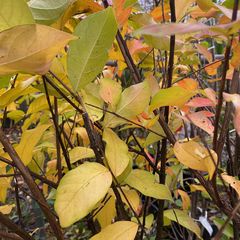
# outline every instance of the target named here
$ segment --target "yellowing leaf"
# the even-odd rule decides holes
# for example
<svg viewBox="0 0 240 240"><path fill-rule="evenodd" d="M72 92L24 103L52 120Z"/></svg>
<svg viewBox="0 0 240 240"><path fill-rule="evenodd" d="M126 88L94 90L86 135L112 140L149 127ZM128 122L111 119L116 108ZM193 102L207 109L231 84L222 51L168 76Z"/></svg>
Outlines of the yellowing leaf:
<svg viewBox="0 0 240 240"><path fill-rule="evenodd" d="M0 49L0 75L5 75L19 72L23 72L35 74L45 74L49 69L52 61L58 52L71 40L76 39L73 35L42 25L28 24L30 25L22 25L11 28L0 33L0 45L5 47Z"/></svg>
<svg viewBox="0 0 240 240"><path fill-rule="evenodd" d="M99 233L92 237L90 240L105 240L109 239L114 240L134 240L138 229L138 225L136 223L128 221L119 221L110 225L105 228Z"/></svg>
<svg viewBox="0 0 240 240"><path fill-rule="evenodd" d="M92 14L80 22L75 29L74 34L80 37L79 39L70 43L70 48L68 54L67 63L67 67L68 75L74 89L78 90L82 88L95 79L98 74L102 71L105 64L108 58L108 50L111 46L115 37L117 30L117 25L111 6L105 10L94 14Z"/></svg>
<svg viewBox="0 0 240 240"><path fill-rule="evenodd" d="M27 114L30 114L45 110L49 108L47 100L45 95L42 95L40 96L35 99L34 100L30 105L28 109ZM50 102L53 103L54 99L54 97L52 96L50 96Z"/></svg>
<svg viewBox="0 0 240 240"><path fill-rule="evenodd" d="M103 199L107 192L112 182L112 178L111 174L108 169L101 165L97 163L93 163L87 162L72 170L67 173L61 180L56 193L56 199L54 207L59 217L60 221L60 225L65 228L71 225L84 217L93 210L97 203Z"/></svg>
<svg viewBox="0 0 240 240"><path fill-rule="evenodd" d="M121 98L116 108L115 112L119 115L128 119L131 119L135 117L139 114L143 112L148 105L149 104L150 94L150 88L147 82L143 82L143 83L136 84L131 86L124 90L121 96ZM104 125L107 127L115 127L120 124L122 123L126 123L127 122L113 115L108 113L105 117L104 121Z"/></svg>
<svg viewBox="0 0 240 240"><path fill-rule="evenodd" d="M0 212L3 214L10 214L12 210L15 206L15 204L9 204L11 205L6 205L0 206Z"/></svg>
<svg viewBox="0 0 240 240"><path fill-rule="evenodd" d="M212 0L197 0L197 3L201 10L202 9L203 11L207 11L210 10L213 6L214 8L214 4Z"/></svg>
<svg viewBox="0 0 240 240"><path fill-rule="evenodd" d="M230 63L231 63L231 64L236 70L240 65L240 44L238 44L233 50L233 56Z"/></svg>
<svg viewBox="0 0 240 240"><path fill-rule="evenodd" d="M129 174L127 178L124 182L133 188L137 189L140 192L146 196L152 197L158 199L164 199L172 201L171 193L168 187L165 185L157 183L154 175L147 171L136 169Z"/></svg>
<svg viewBox="0 0 240 240"><path fill-rule="evenodd" d="M188 9L190 6L194 1L195 0L184 0L182 1L175 1L176 14L177 22L179 22L182 18L186 14Z"/></svg>
<svg viewBox="0 0 240 240"><path fill-rule="evenodd" d="M200 237L201 232L199 227L189 215L185 212L178 209L170 209L165 211L164 212L164 217L165 217L181 225L189 230L193 232L201 239L201 235Z"/></svg>
<svg viewBox="0 0 240 240"><path fill-rule="evenodd" d="M105 153L107 161L107 162L115 177L120 177L128 167L130 160L129 154L128 152L128 148L127 144L118 137L111 129L107 128L105 128L103 134L103 139L106 143Z"/></svg>
<svg viewBox="0 0 240 240"><path fill-rule="evenodd" d="M116 214L115 198L112 196L110 196L109 200L106 200L103 207L96 215L96 219L97 219L101 227L101 228L105 228L106 226L110 225L116 216L117 212Z"/></svg>
<svg viewBox="0 0 240 240"><path fill-rule="evenodd" d="M150 229L154 221L154 215L152 214L148 214L150 215L146 216L145 221L145 227L148 229ZM131 220L132 221L136 223L138 223L137 219L134 217L132 217ZM143 217L140 217L139 219L142 224L143 222Z"/></svg>
<svg viewBox="0 0 240 240"><path fill-rule="evenodd" d="M94 158L95 156L94 152L91 148L83 147L77 146L79 147L75 147L69 151L69 155L70 161L72 164L82 159L90 158ZM63 161L62 164L65 168L67 166L66 163L66 161Z"/></svg>
<svg viewBox="0 0 240 240"><path fill-rule="evenodd" d="M240 181L235 178L235 177L227 175L226 173L222 173L221 175L224 181L230 184L231 187L234 188L240 198Z"/></svg>
<svg viewBox="0 0 240 240"><path fill-rule="evenodd" d="M150 107L150 111L151 111L157 108L165 106L177 106L182 107L190 98L196 94L196 92L184 89L184 88L178 86L174 86L169 88L164 89L160 89L157 94L153 97Z"/></svg>
<svg viewBox="0 0 240 240"><path fill-rule="evenodd" d="M119 27L122 27L126 21L127 21L129 16L131 12L131 7L124 8L124 3L125 5L126 0L113 0L113 8L116 19L118 23Z"/></svg>
<svg viewBox="0 0 240 240"><path fill-rule="evenodd" d="M39 125L35 128L30 130L26 130L22 135L20 143L15 148L20 157L22 161L25 165L28 165L32 159L34 147L35 147L41 138L44 132L48 129L50 125Z"/></svg>
<svg viewBox="0 0 240 240"><path fill-rule="evenodd" d="M211 154L212 155L209 154L207 149L196 142L192 140L191 140L187 142L176 142L174 146L174 153L179 161L180 162L186 166L193 169L203 171L207 171L209 174L209 178L211 179L214 173L216 168L215 165L217 162L217 154L212 150L210 150Z"/></svg>
<svg viewBox="0 0 240 240"><path fill-rule="evenodd" d="M212 76L217 74L217 71L218 67L223 63L221 62L216 62L212 64L206 67L205 66L205 70L208 74L208 75Z"/></svg>
<svg viewBox="0 0 240 240"><path fill-rule="evenodd" d="M209 52L207 48L204 46L200 44L197 44L196 46L199 53L203 55L208 61L209 63L212 62L212 56L211 52Z"/></svg>
<svg viewBox="0 0 240 240"><path fill-rule="evenodd" d="M116 106L119 101L121 96L122 88L120 84L115 81L110 79L105 78L100 80L100 88L99 93L103 100L107 103L114 107L115 106Z"/></svg>
<svg viewBox="0 0 240 240"><path fill-rule="evenodd" d="M0 0L0 7L1 5L0 12L0 32L12 27L19 25L29 24L33 24L34 20L31 13L25 0Z"/></svg>
<svg viewBox="0 0 240 240"><path fill-rule="evenodd" d="M22 81L14 88L12 88L10 89L0 96L0 108L4 108L5 107L16 99L23 94L24 90L34 82L34 81L38 78L34 76L24 81Z"/></svg>
<svg viewBox="0 0 240 240"><path fill-rule="evenodd" d="M189 209L191 205L191 201L189 195L185 191L178 189L177 191L180 196L181 196L182 202L182 206L183 210L185 210Z"/></svg>

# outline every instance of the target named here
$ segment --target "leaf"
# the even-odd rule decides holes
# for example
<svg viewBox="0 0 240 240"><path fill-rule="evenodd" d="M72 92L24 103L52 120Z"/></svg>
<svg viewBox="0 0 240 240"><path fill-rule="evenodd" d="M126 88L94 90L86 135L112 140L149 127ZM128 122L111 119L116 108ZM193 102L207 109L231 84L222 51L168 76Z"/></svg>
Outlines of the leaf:
<svg viewBox="0 0 240 240"><path fill-rule="evenodd" d="M240 44L238 44L233 50L233 56L230 63L231 63L232 66L236 69L240 67Z"/></svg>
<svg viewBox="0 0 240 240"><path fill-rule="evenodd" d="M125 89L121 95L121 98L118 104L115 112L119 115L128 119L131 119L135 117L139 114L143 112L148 105L149 104L150 96L150 88L147 82L141 82L143 83L136 84L129 87ZM106 127L115 127L120 124L127 122L115 116L110 114L106 114L104 121L105 128Z"/></svg>
<svg viewBox="0 0 240 240"><path fill-rule="evenodd" d="M24 90L30 86L35 80L36 82L37 77L35 76L28 79L17 84L15 88L12 88L7 91L0 96L0 108L4 108L5 107L11 103L24 93Z"/></svg>
<svg viewBox="0 0 240 240"><path fill-rule="evenodd" d="M69 5L68 3L68 8L66 9L61 17L54 25L55 27L59 29L63 29L66 23L75 15L81 13L90 13L97 12L103 10L103 7L99 4L90 0L83 0L85 1L79 0L72 0Z"/></svg>
<svg viewBox="0 0 240 240"><path fill-rule="evenodd" d="M234 127L236 131L238 134L239 136L240 134L240 95L238 94L230 94L223 92L223 96L224 100L228 102L232 102L233 105L235 109L234 113L233 120Z"/></svg>
<svg viewBox="0 0 240 240"><path fill-rule="evenodd" d="M10 214L12 210L15 206L15 204L9 204L11 205L6 205L0 206L0 213L5 214Z"/></svg>
<svg viewBox="0 0 240 240"><path fill-rule="evenodd" d="M240 181L238 180L234 177L226 174L227 173L222 173L221 175L224 181L228 183L233 188L233 190L234 188L240 198Z"/></svg>
<svg viewBox="0 0 240 240"><path fill-rule="evenodd" d="M205 66L205 71L206 71L208 75L213 76L217 74L217 71L218 67L222 64L221 60L220 62L218 61L214 63L206 67Z"/></svg>
<svg viewBox="0 0 240 240"><path fill-rule="evenodd" d="M115 240L134 240L137 233L138 227L138 226L136 223L128 221L119 221L109 225L105 228L99 233L93 236L90 240L104 240L108 239Z"/></svg>
<svg viewBox="0 0 240 240"><path fill-rule="evenodd" d="M167 186L162 184L157 183L155 179L155 176L149 172L144 170L134 169L128 176L126 180L124 182L133 188L137 189L140 192L146 196L152 197L158 199L165 199L171 201L172 201L171 193L170 192Z"/></svg>
<svg viewBox="0 0 240 240"><path fill-rule="evenodd" d="M49 106L45 95L40 95L42 96L39 96L35 99L33 101L30 105L28 109L27 114L31 114L42 111L50 108L49 107ZM50 102L52 105L54 101L54 97L52 96L50 96Z"/></svg>
<svg viewBox="0 0 240 240"><path fill-rule="evenodd" d="M197 3L201 10L202 9L203 11L207 11L210 10L213 6L214 8L214 2L213 4L212 0L197 0Z"/></svg>
<svg viewBox="0 0 240 240"><path fill-rule="evenodd" d="M211 179L214 173L216 168L215 165L217 162L217 154L212 150L210 150L211 154L212 155L209 154L207 149L196 142L192 140L191 140L187 142L176 142L173 149L176 156L179 161L183 164L188 167L196 170L205 171L209 173L209 178ZM215 164L213 162L214 160Z"/></svg>
<svg viewBox="0 0 240 240"><path fill-rule="evenodd" d="M71 164L72 164L82 159L90 158L94 158L95 156L94 152L91 148L83 147L77 146L79 147L75 147L69 151L69 156ZM67 168L66 161L63 161L62 164L65 168L66 166Z"/></svg>
<svg viewBox="0 0 240 240"><path fill-rule="evenodd" d="M106 143L105 153L107 162L109 166L115 177L120 177L121 179L121 175L124 173L128 166L130 161L130 157L128 152L128 148L127 144L118 137L111 129L107 128L105 128L103 132L103 139Z"/></svg>
<svg viewBox="0 0 240 240"><path fill-rule="evenodd" d="M203 107L211 106L215 106L215 103L208 98L198 97L196 97L192 99L185 105L187 106L196 108Z"/></svg>
<svg viewBox="0 0 240 240"><path fill-rule="evenodd" d="M18 25L30 24L34 24L34 20L30 10L29 9L27 4L26 1L22 0L0 0L0 7L1 5L0 12L0 32Z"/></svg>
<svg viewBox="0 0 240 240"><path fill-rule="evenodd" d="M164 89L160 89L157 94L153 97L149 110L152 111L157 108L165 106L177 106L182 107L190 98L196 94L196 92L184 89L184 88L178 86L174 86L169 88Z"/></svg>
<svg viewBox="0 0 240 240"><path fill-rule="evenodd" d="M193 232L201 239L201 232L199 227L194 221L191 217L189 217L187 213L178 209L169 209L164 211L164 217L165 217L181 225L189 230Z"/></svg>
<svg viewBox="0 0 240 240"><path fill-rule="evenodd" d="M176 15L177 20L176 18L177 22L178 22L184 17L187 12L187 11L190 6L194 1L195 0L184 0L180 1L176 1L175 3Z"/></svg>
<svg viewBox="0 0 240 240"><path fill-rule="evenodd" d="M191 205L191 201L189 195L187 194L188 193L180 189L178 189L177 192L181 197L182 201L182 206L183 210L185 210L189 209Z"/></svg>
<svg viewBox="0 0 240 240"><path fill-rule="evenodd" d="M108 50L111 46L115 37L117 30L117 24L113 12L112 8L108 7L106 10L93 14L92 14L80 22L75 29L74 34L81 38L70 43L70 45L67 60L67 69L70 80L74 89L78 90L82 88L95 79L97 75L101 72L108 58Z"/></svg>
<svg viewBox="0 0 240 240"><path fill-rule="evenodd" d="M112 0L114 13L119 27L122 27L126 21L127 21L129 16L131 13L132 8L130 6L128 7L123 6L125 5L126 0Z"/></svg>
<svg viewBox="0 0 240 240"><path fill-rule="evenodd" d="M151 229L152 226L154 221L154 215L152 214L150 214L146 216L145 219L145 228L150 229ZM132 217L131 220L132 221L136 223L138 223L137 219L136 217ZM143 222L143 217L140 217L139 219L142 224Z"/></svg>
<svg viewBox="0 0 240 240"><path fill-rule="evenodd" d="M108 201L106 199L106 202L99 212L95 216L100 225L102 229L111 224L116 216L117 215L115 203L115 198L112 196L111 195Z"/></svg>
<svg viewBox="0 0 240 240"><path fill-rule="evenodd" d="M97 163L93 163L87 162L68 172L61 180L57 189L56 195L56 199L54 207L58 215L60 220L60 224L63 228L68 227L79 220L85 217L89 213L93 210L97 203L103 199L107 192L112 182L112 178L111 174L108 169Z"/></svg>
<svg viewBox="0 0 240 240"><path fill-rule="evenodd" d="M100 88L99 93L102 99L107 103L114 107L116 106L119 101L121 96L122 88L120 84L115 81L110 79L105 78L100 80Z"/></svg>
<svg viewBox="0 0 240 240"><path fill-rule="evenodd" d="M196 112L187 114L185 117L182 118L186 119L191 122L198 127L202 129L208 133L208 134L212 136L214 131L214 127L212 123L209 119L208 117L213 117L214 115L214 114L208 111L200 111Z"/></svg>
<svg viewBox="0 0 240 240"><path fill-rule="evenodd" d="M0 54L0 75L5 75L19 72L23 72L35 74L45 74L49 69L52 61L58 52L71 40L76 38L72 35L49 27L42 25L38 25L33 24L29 25L25 25L17 26L7 30L0 33L0 44L5 47L1 49Z"/></svg>
<svg viewBox="0 0 240 240"><path fill-rule="evenodd" d="M67 0L30 0L28 3L28 5L32 13L35 20L39 23L48 25L54 22L63 14L65 10L68 6L69 5L69 1Z"/></svg>
<svg viewBox="0 0 240 240"><path fill-rule="evenodd" d="M209 63L212 62L212 56L211 52L209 52L207 48L204 46L200 44L197 44L196 47L199 53L203 55L207 60Z"/></svg>
<svg viewBox="0 0 240 240"><path fill-rule="evenodd" d="M33 153L34 148L40 140L45 131L49 128L50 125L48 124L46 125L39 125L35 128L30 130L26 130L22 135L20 143L15 148L20 157L22 161L25 165L28 165L32 159Z"/></svg>
<svg viewBox="0 0 240 240"><path fill-rule="evenodd" d="M125 0L124 6L122 7L126 8L129 7L133 5L138 1L136 0Z"/></svg>

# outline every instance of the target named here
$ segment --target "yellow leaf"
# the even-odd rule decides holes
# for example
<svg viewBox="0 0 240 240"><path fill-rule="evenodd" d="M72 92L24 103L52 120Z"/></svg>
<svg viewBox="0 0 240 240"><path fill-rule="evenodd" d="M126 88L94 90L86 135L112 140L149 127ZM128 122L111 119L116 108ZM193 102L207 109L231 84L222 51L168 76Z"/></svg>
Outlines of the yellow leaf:
<svg viewBox="0 0 240 240"><path fill-rule="evenodd" d="M90 240L130 240L134 240L138 229L138 225L135 223L128 221L119 221L110 225L105 228L99 233L93 236Z"/></svg>
<svg viewBox="0 0 240 240"><path fill-rule="evenodd" d="M236 70L240 65L240 44L238 44L233 50L233 56L231 60L231 64Z"/></svg>
<svg viewBox="0 0 240 240"><path fill-rule="evenodd" d="M49 109L49 106L45 95L40 95L42 96L38 96L30 105L28 109L27 114L31 114L41 111L48 109ZM53 96L50 96L50 100L51 104L53 104L54 98Z"/></svg>
<svg viewBox="0 0 240 240"><path fill-rule="evenodd" d="M193 219L185 212L178 209L170 209L165 211L164 212L164 217L165 217L181 225L189 230L193 232L201 239L200 233L201 233L199 226L195 223Z"/></svg>
<svg viewBox="0 0 240 240"><path fill-rule="evenodd" d="M240 198L240 181L235 178L235 177L227 175L226 173L222 173L221 175L224 181L230 184L231 187L234 188Z"/></svg>
<svg viewBox="0 0 240 240"><path fill-rule="evenodd" d="M150 215L146 216L145 221L145 227L148 229L150 229L154 221L154 215L152 214L148 214ZM134 217L132 217L131 220L132 221L136 223L138 223L137 219ZM139 219L142 224L143 222L143 217L140 217Z"/></svg>
<svg viewBox="0 0 240 240"><path fill-rule="evenodd" d="M132 187L136 189L146 196L152 197L158 199L164 199L172 201L172 197L169 188L165 185L157 183L154 175L147 171L138 169L134 169L129 175L125 181L125 183Z"/></svg>
<svg viewBox="0 0 240 240"><path fill-rule="evenodd" d="M54 207L58 215L60 220L60 224L63 228L68 227L79 220L83 218L93 210L98 202L102 200L106 194L112 182L112 178L111 174L108 169L97 163L93 163L87 162L68 172L61 180L56 193L56 199Z"/></svg>
<svg viewBox="0 0 240 240"><path fill-rule="evenodd" d="M106 200L106 202L101 210L97 213L96 218L100 224L101 228L105 228L106 226L110 225L116 216L117 215L116 211L115 202L115 198L112 196L110 196L109 200Z"/></svg>
<svg viewBox="0 0 240 240"><path fill-rule="evenodd" d="M90 158L94 158L95 156L94 151L90 148L83 147L77 146L79 147L75 147L69 151L69 156L71 164L72 164L82 159ZM62 161L62 165L67 168L66 161Z"/></svg>
<svg viewBox="0 0 240 240"><path fill-rule="evenodd" d="M182 200L182 206L183 210L186 210L190 208L191 202L189 195L185 191L178 189L177 191L180 196L181 196Z"/></svg>
<svg viewBox="0 0 240 240"><path fill-rule="evenodd" d="M121 96L122 88L120 84L115 81L110 79L105 78L100 80L100 86L99 93L102 99L107 103L114 107L115 106L116 106L119 101Z"/></svg>
<svg viewBox="0 0 240 240"><path fill-rule="evenodd" d="M30 130L26 130L22 135L20 143L15 148L20 157L22 161L25 165L28 165L32 159L33 153L34 148L40 140L44 132L48 129L50 125L49 124L47 125L39 125L35 128Z"/></svg>
<svg viewBox="0 0 240 240"><path fill-rule="evenodd" d="M109 166L115 177L120 177L121 179L121 176L127 168L129 164L130 160L129 154L128 152L128 148L127 144L118 137L111 129L107 128L105 128L103 134L103 139L106 143L105 153L107 162Z"/></svg>
<svg viewBox="0 0 240 240"><path fill-rule="evenodd" d="M0 212L3 214L10 214L13 208L14 206L15 208L15 204L9 204L11 205L6 205L0 206Z"/></svg>
<svg viewBox="0 0 240 240"><path fill-rule="evenodd" d="M181 87L177 86L174 86L169 88L164 89L160 89L157 94L153 97L149 110L152 111L157 108L165 106L177 106L181 107L192 97L197 93L194 91L187 90Z"/></svg>
<svg viewBox="0 0 240 240"><path fill-rule="evenodd" d="M174 146L174 153L179 161L183 164L188 167L196 170L205 171L209 173L209 178L211 179L214 173L216 168L215 165L217 162L217 154L212 150L210 150L211 154L212 155L209 154L207 149L196 142L192 140L191 140L187 142L176 142Z"/></svg>
<svg viewBox="0 0 240 240"><path fill-rule="evenodd" d="M4 93L0 96L0 108L4 108L5 107L16 99L23 94L24 90L32 84L37 78L38 77L34 76L24 81L22 81L16 85L16 87L10 89Z"/></svg>
<svg viewBox="0 0 240 240"><path fill-rule="evenodd" d="M55 57L58 52L71 40L76 39L76 37L70 34L55 29L44 25L31 24L27 25L20 25L4 31L0 33L0 45L5 47L1 48L0 55L0 75L4 75L11 74L19 72L24 72L34 74L45 74L49 69L52 61Z"/></svg>

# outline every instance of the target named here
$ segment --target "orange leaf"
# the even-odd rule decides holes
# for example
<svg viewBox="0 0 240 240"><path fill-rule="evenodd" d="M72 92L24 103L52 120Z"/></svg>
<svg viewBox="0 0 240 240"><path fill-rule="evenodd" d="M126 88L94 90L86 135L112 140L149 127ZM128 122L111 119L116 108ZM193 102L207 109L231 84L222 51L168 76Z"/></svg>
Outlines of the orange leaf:
<svg viewBox="0 0 240 240"><path fill-rule="evenodd" d="M238 44L233 50L233 56L231 60L231 64L236 70L240 65L240 44Z"/></svg>
<svg viewBox="0 0 240 240"><path fill-rule="evenodd" d="M186 78L182 80L177 83L177 85L187 90L194 91L198 89L198 82L195 80L191 78Z"/></svg>
<svg viewBox="0 0 240 240"><path fill-rule="evenodd" d="M223 63L219 61L217 62L216 62L206 67L205 66L205 70L208 74L208 75L212 76L217 74L217 71L218 67Z"/></svg>
<svg viewBox="0 0 240 240"><path fill-rule="evenodd" d="M208 49L200 44L197 44L196 46L199 53L203 55L208 61L209 63L212 62L212 55L208 50Z"/></svg>
<svg viewBox="0 0 240 240"><path fill-rule="evenodd" d="M179 189L177 191L180 196L181 196L182 200L182 206L183 210L186 210L190 208L191 202L189 195L184 191Z"/></svg>
<svg viewBox="0 0 240 240"><path fill-rule="evenodd" d="M163 21L163 12L164 12L164 18L165 20L169 20L170 18L170 14L169 16L170 10L169 4L164 4L164 10L162 8L162 6L157 7L153 9L151 13L150 13L154 20L157 21Z"/></svg>
<svg viewBox="0 0 240 240"><path fill-rule="evenodd" d="M119 27L122 27L126 21L127 21L129 16L131 13L132 7L130 7L124 8L124 5L126 0L115 0L111 1L113 2L113 8L117 22L118 22Z"/></svg>

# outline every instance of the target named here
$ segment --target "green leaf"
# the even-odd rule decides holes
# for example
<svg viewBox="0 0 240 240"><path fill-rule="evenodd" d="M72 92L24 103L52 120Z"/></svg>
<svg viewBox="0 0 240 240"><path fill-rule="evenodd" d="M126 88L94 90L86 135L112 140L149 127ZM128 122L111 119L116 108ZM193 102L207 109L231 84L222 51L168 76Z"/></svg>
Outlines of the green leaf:
<svg viewBox="0 0 240 240"><path fill-rule="evenodd" d="M115 112L119 115L128 119L132 120L139 114L143 112L148 105L150 100L150 88L147 82L145 80L144 82L137 84L131 86L123 91L121 98L116 108ZM104 123L105 127L115 127L120 124L122 123L126 123L127 122L122 119L117 117L109 113L108 112L105 116Z"/></svg>
<svg viewBox="0 0 240 240"><path fill-rule="evenodd" d="M124 182L130 186L136 189L140 192L146 196L152 197L158 199L163 199L172 201L172 197L169 188L165 185L157 183L155 179L155 176L149 172L144 170L135 169L129 174L127 178Z"/></svg>
<svg viewBox="0 0 240 240"><path fill-rule="evenodd" d="M132 6L138 1L136 0L125 0L125 2L123 6L125 8L127 8Z"/></svg>
<svg viewBox="0 0 240 240"><path fill-rule="evenodd" d="M109 239L114 240L134 240L138 229L138 225L136 223L128 221L119 221L105 227L100 233L99 233L92 237L90 240L105 240Z"/></svg>
<svg viewBox="0 0 240 240"><path fill-rule="evenodd" d="M67 69L70 80L74 89L78 90L82 88L95 79L97 75L101 72L108 58L108 50L111 46L115 37L117 30L117 25L111 6L105 10L94 14L92 14L78 24L74 32L75 36L79 36L79 39L70 43L67 61Z"/></svg>
<svg viewBox="0 0 240 240"><path fill-rule="evenodd" d="M125 171L127 169L130 162L130 157L128 152L128 148L127 144L118 137L111 129L107 128L105 128L103 134L103 139L106 143L105 153L107 162L115 177L120 177L121 179L121 176Z"/></svg>
<svg viewBox="0 0 240 240"><path fill-rule="evenodd" d="M17 122L23 118L25 114L23 111L19 110L15 110L13 111L12 111L7 114L7 117Z"/></svg>
<svg viewBox="0 0 240 240"><path fill-rule="evenodd" d="M79 147L75 147L69 151L69 156L71 164L72 163L74 163L82 159L90 158L94 158L95 156L94 151L90 148L85 147L81 147L77 146ZM67 165L66 166L66 161L64 161L63 160L62 165L66 167Z"/></svg>
<svg viewBox="0 0 240 240"><path fill-rule="evenodd" d="M197 93L195 92L178 86L174 86L169 88L164 89L160 89L157 94L155 94L152 100L150 107L150 111L151 111L157 108L165 106L177 106L181 107L192 97Z"/></svg>
<svg viewBox="0 0 240 240"><path fill-rule="evenodd" d="M34 20L30 10L29 9L27 3L23 0L0 0L0 32L2 31L18 25L30 24L34 24Z"/></svg>
<svg viewBox="0 0 240 240"><path fill-rule="evenodd" d="M69 1L67 0L30 0L28 3L28 5L32 13L34 18L38 23L43 24L49 25L57 20L64 12L68 6L69 5Z"/></svg>
<svg viewBox="0 0 240 240"><path fill-rule="evenodd" d="M5 75L19 72L23 72L37 74L45 74L49 69L52 61L55 57L58 52L71 40L75 39L76 37L72 35L67 33L47 26L35 24L30 24L26 25L20 25L4 31L0 33L0 45L5 47L0 51L0 75Z"/></svg>
<svg viewBox="0 0 240 240"><path fill-rule="evenodd" d="M109 189L112 182L112 178L111 174L108 169L101 165L97 163L93 163L87 162L72 170L67 173L61 180L59 185L57 189L55 205L54 206L60 220L60 225L65 228L71 225L84 217L93 210L97 203L103 199Z"/></svg>
<svg viewBox="0 0 240 240"><path fill-rule="evenodd" d="M4 88L8 87L9 84L12 76L11 75L7 75L5 76L0 76L0 87L1 89Z"/></svg>
<svg viewBox="0 0 240 240"><path fill-rule="evenodd" d="M177 209L171 209L164 211L164 216L172 221L176 222L189 230L193 232L201 239L202 239L200 235L200 229L199 227L189 215L185 212L181 210Z"/></svg>

